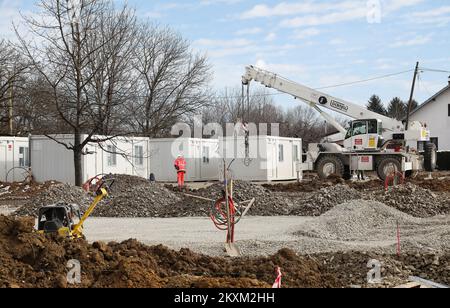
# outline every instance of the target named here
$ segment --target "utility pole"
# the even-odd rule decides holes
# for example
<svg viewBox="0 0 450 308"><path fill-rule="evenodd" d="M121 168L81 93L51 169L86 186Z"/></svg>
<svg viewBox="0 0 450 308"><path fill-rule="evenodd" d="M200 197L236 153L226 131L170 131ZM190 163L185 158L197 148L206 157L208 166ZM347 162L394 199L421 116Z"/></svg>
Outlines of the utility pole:
<svg viewBox="0 0 450 308"><path fill-rule="evenodd" d="M416 65L414 73L414 77L411 90L410 97L407 109L406 129L407 130L409 129L410 115L412 111L412 104L414 96L415 86L417 78L419 71L419 62L417 62Z"/></svg>

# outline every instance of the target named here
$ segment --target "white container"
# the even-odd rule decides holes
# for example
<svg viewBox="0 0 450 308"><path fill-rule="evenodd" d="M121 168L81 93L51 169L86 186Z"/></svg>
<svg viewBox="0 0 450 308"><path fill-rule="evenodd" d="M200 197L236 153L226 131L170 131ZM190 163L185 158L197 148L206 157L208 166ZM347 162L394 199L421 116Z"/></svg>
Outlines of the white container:
<svg viewBox="0 0 450 308"><path fill-rule="evenodd" d="M84 149L85 155L82 156L82 173L83 183L91 178L101 174L121 174L132 175L147 178L149 177L150 162L149 153L149 139L138 137L117 137L112 140L104 142L100 144L92 143L88 144ZM32 169L36 181L41 182L52 180L71 184L75 184L75 177L73 151L69 150L63 145L45 136L32 136L30 140ZM74 140L73 135L59 135L53 137L60 142L67 144L73 144ZM85 140L88 135L83 135L81 140ZM97 136L98 139L105 139L105 137Z"/></svg>
<svg viewBox="0 0 450 308"><path fill-rule="evenodd" d="M235 161L230 165L234 180L255 181L265 182L295 180L298 178L297 169L297 163L301 161L302 155L302 139L288 138L266 136L249 137L249 159L246 158L245 137L228 137L220 139L220 155L225 158L228 166L233 160ZM221 167L221 176L223 173L223 167Z"/></svg>
<svg viewBox="0 0 450 308"><path fill-rule="evenodd" d="M165 139L150 139L150 161L151 169L150 173L154 174L157 181L164 182L177 182L177 172L174 166L174 162L180 154L186 159L187 165L186 181L192 182L215 181L219 180L219 167L218 163L219 159L218 153L219 141L215 139L179 138L175 139L171 138Z"/></svg>
<svg viewBox="0 0 450 308"><path fill-rule="evenodd" d="M21 137L0 137L0 181L5 182L20 182L26 179L28 173L27 170L29 167L29 139Z"/></svg>

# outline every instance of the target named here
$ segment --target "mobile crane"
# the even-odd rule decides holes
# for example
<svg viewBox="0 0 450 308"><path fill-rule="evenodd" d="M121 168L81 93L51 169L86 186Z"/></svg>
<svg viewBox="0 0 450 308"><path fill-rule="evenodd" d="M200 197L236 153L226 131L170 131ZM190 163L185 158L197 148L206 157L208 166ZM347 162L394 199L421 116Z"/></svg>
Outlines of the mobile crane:
<svg viewBox="0 0 450 308"><path fill-rule="evenodd" d="M431 172L436 168L437 156L436 146L430 142L430 133L426 126L419 122L404 123L371 111L359 105L345 101L289 80L271 72L252 66L248 66L242 78L243 85L248 85L253 81L258 82L265 86L293 96L296 99L302 100L318 112L341 133L345 135L344 147L334 143L328 143L310 144L305 162L299 164L300 171L316 171L321 178L326 178L333 174L350 179L353 171L376 171L380 179L384 181L387 177L400 172L410 177L415 171L425 170ZM322 107L354 119L350 124L350 129L346 129L331 116L322 110ZM418 142L425 142L425 151L422 155L417 150Z"/></svg>

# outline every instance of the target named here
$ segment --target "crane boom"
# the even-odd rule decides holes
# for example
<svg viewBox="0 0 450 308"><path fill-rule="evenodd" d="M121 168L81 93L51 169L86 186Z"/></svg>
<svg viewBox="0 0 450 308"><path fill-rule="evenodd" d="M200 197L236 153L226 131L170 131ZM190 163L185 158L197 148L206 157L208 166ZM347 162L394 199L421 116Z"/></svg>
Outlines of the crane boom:
<svg viewBox="0 0 450 308"><path fill-rule="evenodd" d="M260 83L265 86L293 96L307 103L313 108L317 110L323 116L341 132L346 133L345 129L329 115L322 111L320 106L357 120L366 119L379 119L383 124L384 131L397 132L404 131L404 126L402 122L379 114L371 111L359 105L345 101L289 80L271 72L252 66L247 66L245 75L242 78L243 84L248 84L253 80Z"/></svg>

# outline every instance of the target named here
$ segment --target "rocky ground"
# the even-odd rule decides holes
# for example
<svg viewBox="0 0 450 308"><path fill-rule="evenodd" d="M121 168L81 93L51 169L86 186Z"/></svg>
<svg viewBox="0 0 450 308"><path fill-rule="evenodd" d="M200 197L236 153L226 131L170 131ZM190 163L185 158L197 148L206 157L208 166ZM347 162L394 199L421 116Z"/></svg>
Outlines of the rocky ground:
<svg viewBox="0 0 450 308"><path fill-rule="evenodd" d="M10 216L0 216L0 287L67 287L64 276L68 259L79 259L83 264L83 287L269 287L275 279L274 269L278 266L283 268L285 287L347 287L351 286L374 287L366 283L367 263L370 259L377 259L383 263L383 283L375 287L391 287L405 282L410 274L450 285L449 251L450 231L448 220L450 212L450 178L446 175L438 175L434 181L427 181L424 175L386 191L381 181L349 182L333 177L325 181L315 179L301 183L265 185L236 181L234 199L239 203L254 198L256 201L248 215L265 217L300 216L306 220L282 236L286 241L278 239L275 243L257 236L252 240L242 242L243 251L258 252L246 258L231 259L201 255L186 249L177 252L161 246L147 246L135 240L109 244L67 240L42 236L33 233L34 220L19 216L35 216L40 207L61 202L79 204L84 211L94 198L80 188L51 182L43 184L1 184L0 189L0 205L20 200L23 205ZM129 176L114 175L115 183L110 192L110 196L99 205L93 217L136 218L208 217L213 203L188 197L186 193L212 199L221 197L222 185L218 183L198 190L179 191L175 188ZM402 254L399 258L390 254L396 251L395 242L397 224L402 230Z"/></svg>
<svg viewBox="0 0 450 308"><path fill-rule="evenodd" d="M369 253L353 253L321 254L301 256L288 249L283 249L273 256L256 258L217 258L196 254L187 249L176 252L161 246L146 246L134 240L108 244L100 242L89 244L82 240L73 241L56 237L39 235L33 231L34 220L27 218L0 217L0 287L38 287L42 288L57 287L63 288L70 287L66 281L67 261L77 259L82 265L81 285L75 287L184 287L213 288L270 287L275 279L275 268L281 267L283 274L283 286L290 288L298 287L309 288L376 287L392 287L406 282L408 276L413 275L445 284L449 284L450 259L448 253L437 254L406 255L399 257ZM382 283L377 285L367 285L368 260L377 259L382 263Z"/></svg>
<svg viewBox="0 0 450 308"><path fill-rule="evenodd" d="M349 201L362 199L380 202L415 217L429 217L450 214L450 182L445 178L429 181L417 179L390 189L386 192L382 183L377 180L362 183L358 182L346 182L336 178L332 178L326 181L315 180L311 182L266 186L236 180L234 187L234 198L238 203L255 198L256 200L248 215L255 216L320 216L338 205ZM208 187L194 191L180 191L172 186L167 186L157 183L150 183L144 179L130 176L114 175L116 181L111 190L110 196L98 206L93 215L97 217L208 217L213 203L187 196L186 193L215 200L221 196L223 188L219 182ZM79 188L60 184L51 186L28 198L24 206L14 213L20 216L35 215L40 207L60 202L69 203L78 203L84 210L93 198Z"/></svg>

